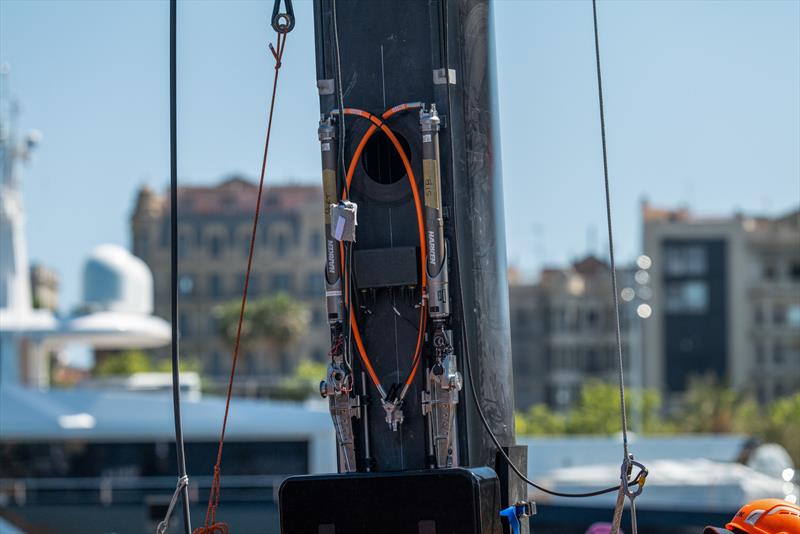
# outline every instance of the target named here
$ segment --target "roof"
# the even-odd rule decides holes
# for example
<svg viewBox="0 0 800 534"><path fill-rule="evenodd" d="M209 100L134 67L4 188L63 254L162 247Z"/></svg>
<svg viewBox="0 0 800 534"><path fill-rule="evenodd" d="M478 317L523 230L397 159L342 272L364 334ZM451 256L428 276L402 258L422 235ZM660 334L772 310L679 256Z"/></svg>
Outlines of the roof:
<svg viewBox="0 0 800 534"><path fill-rule="evenodd" d="M4 384L0 391L0 441L41 441L79 439L98 441L172 441L174 431L171 393L129 392L112 392L82 388L55 390L44 392L12 384ZM297 403L233 398L226 437L234 439L291 439L332 433L329 415L324 411L309 408ZM216 441L219 437L220 426L223 418L225 403L222 397L208 397L194 402L187 400L182 401L182 424L187 441Z"/></svg>
<svg viewBox="0 0 800 534"><path fill-rule="evenodd" d="M638 502L644 508L720 510L737 509L742 502L763 497L783 497L792 491L797 492L797 487L788 488L783 480L734 461L749 439L744 435L686 435L655 437L643 437L631 435L631 450L649 470L646 487ZM517 443L528 446L528 473L531 478L554 490L566 492L583 492L618 484L622 451L621 437L585 436L518 438ZM559 502L567 501L575 505L612 507L616 497L615 493L589 499L554 499ZM531 493L538 502L546 502L552 498L540 493Z"/></svg>
<svg viewBox="0 0 800 534"><path fill-rule="evenodd" d="M185 185L178 188L178 202L181 215L236 215L252 213L257 195L258 184L239 176L233 176L217 184L208 186ZM319 185L284 184L266 186L261 206L268 208L271 213L296 211L299 207L313 203L315 207L322 202L322 191ZM157 200L153 200L150 193L144 189L140 192L134 217L143 215L154 216L166 216L169 208L167 200L170 192L165 192L163 196Z"/></svg>
<svg viewBox="0 0 800 534"><path fill-rule="evenodd" d="M643 509L700 510L736 510L742 503L762 498L783 498L798 489L780 479L768 476L744 465L696 458L679 460L643 460L649 471L646 487L636 503ZM564 492L583 492L619 484L619 464L603 464L568 468L555 471L544 481L550 488ZM612 493L590 499L565 499L576 505L612 507L617 493ZM536 500L542 502L549 499L544 494L536 494Z"/></svg>
<svg viewBox="0 0 800 534"><path fill-rule="evenodd" d="M519 437L516 442L528 446L528 468L531 476L541 475L554 470L578 465L601 464L616 460L621 454L621 438L602 436L555 436L551 437ZM637 457L667 459L688 459L700 456L717 461L731 461L735 459L749 439L745 436L733 434L721 435L704 435L700 434L672 436L642 437L634 434L629 437Z"/></svg>

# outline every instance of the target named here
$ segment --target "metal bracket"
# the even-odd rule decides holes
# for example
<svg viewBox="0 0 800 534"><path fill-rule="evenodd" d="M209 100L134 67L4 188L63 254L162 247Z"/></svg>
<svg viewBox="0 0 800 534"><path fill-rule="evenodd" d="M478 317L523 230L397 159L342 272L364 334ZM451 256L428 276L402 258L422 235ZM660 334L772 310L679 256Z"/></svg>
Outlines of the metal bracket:
<svg viewBox="0 0 800 534"><path fill-rule="evenodd" d="M434 339L434 346L440 335L446 345L443 356L439 356L432 369L428 369L426 375L428 390L422 392L422 413L428 416L429 446L430 452L435 459L436 466L440 468L452 467L458 463L454 445L456 406L458 399L459 393L463 386L462 374L456 369L456 359L449 345L449 340L443 332L439 332Z"/></svg>
<svg viewBox="0 0 800 534"><path fill-rule="evenodd" d="M320 384L320 392L323 397L327 397L329 402L329 410L333 421L338 447L340 469L346 472L356 472L356 467L355 443L352 418L361 418L361 400L359 396L351 397L349 392L352 385L352 377L345 370L340 356L337 356L328 368L327 379Z"/></svg>
<svg viewBox="0 0 800 534"><path fill-rule="evenodd" d="M404 413L399 403L385 400L383 400L382 403L383 408L386 413L385 420L391 429L396 432L404 420Z"/></svg>
<svg viewBox="0 0 800 534"><path fill-rule="evenodd" d="M334 79L320 79L322 80L317 80L317 84L318 90L319 95L329 95L334 94L335 88Z"/></svg>
<svg viewBox="0 0 800 534"><path fill-rule="evenodd" d="M442 85L448 83L452 85L456 85L456 73L455 69L448 69L443 68L439 69L433 69L433 83L436 85Z"/></svg>

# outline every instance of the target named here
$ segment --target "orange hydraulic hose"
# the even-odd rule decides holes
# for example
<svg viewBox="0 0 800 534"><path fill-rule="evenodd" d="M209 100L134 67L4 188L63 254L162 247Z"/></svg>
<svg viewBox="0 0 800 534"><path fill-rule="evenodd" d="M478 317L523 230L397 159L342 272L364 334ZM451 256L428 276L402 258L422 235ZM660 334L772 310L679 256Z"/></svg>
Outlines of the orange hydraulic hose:
<svg viewBox="0 0 800 534"><path fill-rule="evenodd" d="M386 111L382 116L382 120L365 111L351 108L346 108L343 113L359 116L368 120L373 123L362 137L352 157L346 176L346 189L349 189L357 163L369 139L380 128L390 140L400 156L409 179L415 203L421 252L422 293L423 301L420 312L420 318L417 343L415 348L412 369L405 381L407 387L413 382L421 360L421 351L426 323L427 277L425 260L426 256L426 243L424 235L424 221L420 199L415 177L406 153L394 134L382 121L399 112L419 106L414 104L401 104ZM380 391L384 391L365 349L353 310L349 305L349 286L344 297L350 309L350 321L352 330L360 356L372 381ZM344 263L344 247L340 242L340 257ZM345 285L350 286L347 277L347 271L342 264L342 270L345 274ZM343 191L343 200L345 195Z"/></svg>

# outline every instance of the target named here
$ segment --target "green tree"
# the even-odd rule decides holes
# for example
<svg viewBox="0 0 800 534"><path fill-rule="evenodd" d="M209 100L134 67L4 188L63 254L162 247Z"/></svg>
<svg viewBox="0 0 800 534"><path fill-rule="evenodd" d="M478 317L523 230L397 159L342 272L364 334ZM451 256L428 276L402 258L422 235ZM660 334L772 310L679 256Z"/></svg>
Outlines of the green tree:
<svg viewBox="0 0 800 534"><path fill-rule="evenodd" d="M309 312L304 304L284 292L274 295L250 301L247 306L242 326L242 333L240 343L240 355L246 353L245 347L249 347L257 341L266 342L276 353L281 367L286 373L291 366L286 351L287 347L299 337L306 330L309 320ZM218 321L219 333L232 348L235 341L241 303L237 300L219 306L215 311Z"/></svg>
<svg viewBox="0 0 800 534"><path fill-rule="evenodd" d="M327 363L315 362L308 360L303 360L298 365L292 374L281 381L281 385L279 390L273 393L273 397L292 400L304 400L313 395L318 394L320 381L324 379L327 373Z"/></svg>
<svg viewBox="0 0 800 534"><path fill-rule="evenodd" d="M149 355L140 350L126 350L118 353L109 355L101 360L94 368L92 374L97 377L120 376L128 376L134 373L141 372L149 372L154 370L153 363Z"/></svg>
<svg viewBox="0 0 800 534"><path fill-rule="evenodd" d="M564 416L552 410L547 406L543 404L536 404L523 413L518 412L515 416L516 432L522 435L557 435L564 434L566 429L566 421Z"/></svg>
<svg viewBox="0 0 800 534"><path fill-rule="evenodd" d="M761 436L766 441L772 441L782 444L792 457L795 465L800 465L800 393L795 393L794 395L778 399L766 410Z"/></svg>
<svg viewBox="0 0 800 534"><path fill-rule="evenodd" d="M688 387L683 399L682 408L675 419L678 429L687 432L725 433L736 432L744 432L753 433L759 430L753 427L758 425L760 419L757 415L758 409L756 403L747 392L739 392L721 385L713 374L691 377Z"/></svg>
<svg viewBox="0 0 800 534"><path fill-rule="evenodd" d="M591 382L584 385L581 389L578 401L566 414L557 413L543 404L533 406L526 412L516 414L517 431L521 434L540 435L571 434L613 434L621 431L621 424L619 406L619 391L617 385L598 382ZM630 428L636 431L646 433L666 432L672 427L659 416L660 398L656 391L628 389L626 393L626 405L628 413L629 423L633 421L633 413L642 423L643 428Z"/></svg>
<svg viewBox="0 0 800 534"><path fill-rule="evenodd" d="M193 372L202 373L202 367L198 359L188 358L182 356L179 365L180 372ZM161 359L155 366L155 372L171 373L172 369L172 364L171 359Z"/></svg>

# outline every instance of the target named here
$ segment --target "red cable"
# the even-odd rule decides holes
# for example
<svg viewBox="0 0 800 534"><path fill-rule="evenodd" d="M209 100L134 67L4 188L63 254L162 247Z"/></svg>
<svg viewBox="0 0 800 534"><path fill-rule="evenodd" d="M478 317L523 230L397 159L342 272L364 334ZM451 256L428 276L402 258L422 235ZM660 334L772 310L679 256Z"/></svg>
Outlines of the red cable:
<svg viewBox="0 0 800 534"><path fill-rule="evenodd" d="M269 107L268 122L256 204L250 243L241 304L232 358L231 370L227 390L224 417L213 476L213 481L203 527L198 527L192 534L228 534L228 526L223 522L216 522L215 516L220 496L220 476L222 455L232 393L232 389L239 352L243 321L246 308L248 290L262 198L275 101L279 70L287 34L279 32L277 38L275 50L270 44L270 48L276 61L271 102Z"/></svg>

